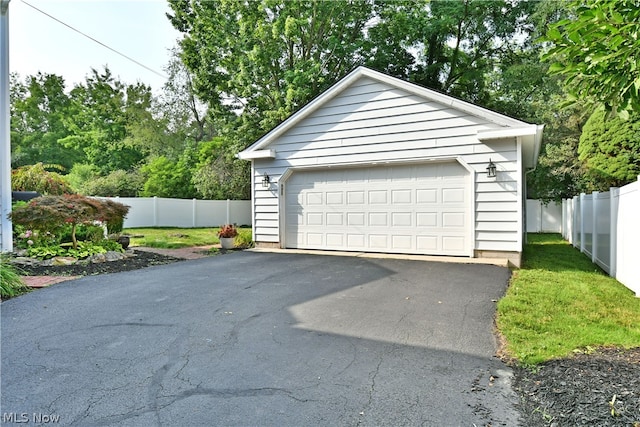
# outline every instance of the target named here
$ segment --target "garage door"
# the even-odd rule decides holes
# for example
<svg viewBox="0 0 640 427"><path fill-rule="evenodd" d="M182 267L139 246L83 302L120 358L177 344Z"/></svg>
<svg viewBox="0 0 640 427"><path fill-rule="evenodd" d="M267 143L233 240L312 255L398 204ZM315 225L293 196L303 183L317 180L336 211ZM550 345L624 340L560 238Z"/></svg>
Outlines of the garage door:
<svg viewBox="0 0 640 427"><path fill-rule="evenodd" d="M319 170L294 172L285 183L285 246L291 248L444 255L470 255L469 172L457 162L439 163L348 168L330 168Z"/></svg>

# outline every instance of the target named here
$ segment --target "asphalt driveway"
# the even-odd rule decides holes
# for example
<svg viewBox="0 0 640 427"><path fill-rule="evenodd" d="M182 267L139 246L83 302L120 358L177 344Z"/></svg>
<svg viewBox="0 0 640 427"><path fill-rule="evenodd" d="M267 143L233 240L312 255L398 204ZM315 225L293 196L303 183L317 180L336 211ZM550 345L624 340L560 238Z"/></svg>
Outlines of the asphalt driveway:
<svg viewBox="0 0 640 427"><path fill-rule="evenodd" d="M516 398L509 386L509 370L493 356L496 349L493 328L495 301L505 293L509 269L494 266L329 256L241 252L117 274L88 277L55 285L1 304L1 400L2 422L58 420L57 425L98 426L161 426L264 425L268 426L363 425L492 426L517 424Z"/></svg>

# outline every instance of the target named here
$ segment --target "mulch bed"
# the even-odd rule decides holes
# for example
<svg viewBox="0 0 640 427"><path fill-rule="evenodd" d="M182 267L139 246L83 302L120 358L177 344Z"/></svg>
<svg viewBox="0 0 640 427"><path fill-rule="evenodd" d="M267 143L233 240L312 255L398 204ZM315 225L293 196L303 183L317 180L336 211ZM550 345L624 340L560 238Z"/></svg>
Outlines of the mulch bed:
<svg viewBox="0 0 640 427"><path fill-rule="evenodd" d="M21 275L32 276L83 276L128 271L144 268L149 266L167 264L185 260L183 259L151 252L134 250L132 256L121 260L98 263L79 263L71 265L53 266L31 265L21 265L16 267Z"/></svg>
<svg viewBox="0 0 640 427"><path fill-rule="evenodd" d="M577 354L569 358L550 361L540 365L533 370L514 366L514 389L521 395L521 407L523 415L523 425L535 427L542 426L619 426L640 427L640 348L625 350L614 348L596 350L589 354Z"/></svg>

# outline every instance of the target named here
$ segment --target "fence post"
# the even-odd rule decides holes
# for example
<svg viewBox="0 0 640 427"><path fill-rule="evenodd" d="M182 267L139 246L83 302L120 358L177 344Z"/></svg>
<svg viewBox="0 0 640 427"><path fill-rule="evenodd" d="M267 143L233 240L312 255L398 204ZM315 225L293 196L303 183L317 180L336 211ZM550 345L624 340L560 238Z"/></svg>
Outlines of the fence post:
<svg viewBox="0 0 640 427"><path fill-rule="evenodd" d="M610 187L610 222L609 227L610 239L610 270L609 275L615 278L617 270L617 218L618 206L619 188L615 187Z"/></svg>
<svg viewBox="0 0 640 427"><path fill-rule="evenodd" d="M581 193L579 197L580 197L580 213L579 211L580 219L580 251L584 253L584 249L585 245L584 246L585 233L584 220L585 214L584 203L586 195L585 193Z"/></svg>
<svg viewBox="0 0 640 427"><path fill-rule="evenodd" d="M192 200L192 227L197 227L197 207L196 200L194 197Z"/></svg>
<svg viewBox="0 0 640 427"><path fill-rule="evenodd" d="M158 209L157 196L154 196L153 199L153 223L154 227L157 227L158 225Z"/></svg>
<svg viewBox="0 0 640 427"><path fill-rule="evenodd" d="M599 192L595 190L592 194L592 210L591 214L592 220L592 255L591 257L594 264L596 263L598 247L597 211L597 206L599 202L598 200Z"/></svg>
<svg viewBox="0 0 640 427"><path fill-rule="evenodd" d="M226 201L226 224L230 224L230 201L228 198Z"/></svg>

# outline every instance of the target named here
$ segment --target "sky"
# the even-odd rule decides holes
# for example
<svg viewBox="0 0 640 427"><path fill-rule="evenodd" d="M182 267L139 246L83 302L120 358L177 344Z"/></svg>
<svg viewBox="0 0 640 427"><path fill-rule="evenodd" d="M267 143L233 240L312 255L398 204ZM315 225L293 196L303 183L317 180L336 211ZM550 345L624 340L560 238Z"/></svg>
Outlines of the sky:
<svg viewBox="0 0 640 427"><path fill-rule="evenodd" d="M9 4L9 66L12 73L17 72L22 79L38 72L60 75L65 79L68 89L79 83L83 83L93 67L101 72L106 64L119 81L131 84L141 82L150 86L158 93L167 79L119 55L27 5L32 5L72 27L161 74L166 75L164 70L170 58L169 49L175 46L181 34L174 29L164 14L170 10L166 0L11 0Z"/></svg>

